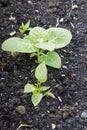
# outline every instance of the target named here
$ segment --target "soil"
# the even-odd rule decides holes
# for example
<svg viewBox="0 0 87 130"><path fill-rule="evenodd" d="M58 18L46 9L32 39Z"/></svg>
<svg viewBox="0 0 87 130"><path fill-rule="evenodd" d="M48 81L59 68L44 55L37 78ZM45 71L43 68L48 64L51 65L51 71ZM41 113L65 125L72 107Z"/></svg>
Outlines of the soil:
<svg viewBox="0 0 87 130"><path fill-rule="evenodd" d="M0 130L71 130L87 130L87 1L85 0L30 0L32 1L24 0L0 0L0 48L3 41L11 36L10 35L11 32L16 31L15 36L20 36L19 29L22 22L26 23L29 19L31 22L31 27L40 26L46 28L53 27L58 26L56 27L61 27L69 29L72 33L73 37L71 43L66 47L56 51L59 52L62 58L62 68L59 70L48 67L48 79L45 85L51 86L53 94L55 95L55 98L49 97L44 97L40 104L36 107L33 106L30 99L32 94L23 94L24 86L27 83L31 83L35 82L34 70L37 65L34 61L34 59L29 59L29 54L20 54L14 57L9 53L5 52L0 49ZM8 19L12 16L15 17L15 20Z"/></svg>

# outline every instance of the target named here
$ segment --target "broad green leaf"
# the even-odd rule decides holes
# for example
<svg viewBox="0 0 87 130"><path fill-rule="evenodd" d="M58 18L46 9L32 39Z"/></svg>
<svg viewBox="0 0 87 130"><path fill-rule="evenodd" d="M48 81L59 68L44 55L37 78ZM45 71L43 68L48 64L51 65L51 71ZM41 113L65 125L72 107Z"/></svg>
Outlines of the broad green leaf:
<svg viewBox="0 0 87 130"><path fill-rule="evenodd" d="M35 44L42 40L43 41L44 41L43 38L44 35L43 34L45 30L44 28L40 27L35 27L30 31L29 36L25 37L26 40L26 38L29 39L31 41L32 41L33 44Z"/></svg>
<svg viewBox="0 0 87 130"><path fill-rule="evenodd" d="M39 104L43 97L43 94L41 93L36 93L38 94L33 94L32 97L32 99L31 99L34 106L37 106Z"/></svg>
<svg viewBox="0 0 87 130"><path fill-rule="evenodd" d="M43 55L39 57L39 62L43 62L44 61L46 65L53 67L58 69L61 68L61 59L59 55L57 54L59 53L53 52L49 52L45 55Z"/></svg>
<svg viewBox="0 0 87 130"><path fill-rule="evenodd" d="M49 36L48 37L48 41L49 41L55 44L55 47L56 49L64 47L70 43L72 37L71 32L66 29L62 28L58 28L55 27L47 29L48 34Z"/></svg>
<svg viewBox="0 0 87 130"><path fill-rule="evenodd" d="M31 41L30 40L29 35L25 35L23 39ZM33 44L32 40L31 43Z"/></svg>
<svg viewBox="0 0 87 130"><path fill-rule="evenodd" d="M42 83L46 81L47 79L47 70L46 66L44 62L42 62L42 63L38 65L35 71L35 77Z"/></svg>
<svg viewBox="0 0 87 130"><path fill-rule="evenodd" d="M30 41L23 39L15 37L11 38L10 38L4 41L2 45L2 49L6 51L15 52L28 53L36 52L36 48L30 43Z"/></svg>
<svg viewBox="0 0 87 130"><path fill-rule="evenodd" d="M33 84L26 84L24 88L24 93L27 93L34 92L36 88L35 87Z"/></svg>
<svg viewBox="0 0 87 130"><path fill-rule="evenodd" d="M40 87L40 91L45 91L51 88L46 86L45 86L41 86L43 87Z"/></svg>
<svg viewBox="0 0 87 130"><path fill-rule="evenodd" d="M55 49L55 45L53 43L49 42L41 42L37 44L36 43L35 47L45 50L52 51Z"/></svg>

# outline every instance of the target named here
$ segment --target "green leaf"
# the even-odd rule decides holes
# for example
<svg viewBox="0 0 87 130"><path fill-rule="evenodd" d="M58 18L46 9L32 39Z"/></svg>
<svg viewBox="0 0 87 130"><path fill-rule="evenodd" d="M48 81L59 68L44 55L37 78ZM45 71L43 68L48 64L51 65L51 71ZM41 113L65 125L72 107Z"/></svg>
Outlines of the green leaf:
<svg viewBox="0 0 87 130"><path fill-rule="evenodd" d="M35 77L42 83L46 81L47 79L47 70L46 66L44 62L42 62L42 63L38 65L35 71Z"/></svg>
<svg viewBox="0 0 87 130"><path fill-rule="evenodd" d="M35 87L33 84L26 84L24 88L24 93L27 93L34 92L36 88Z"/></svg>
<svg viewBox="0 0 87 130"><path fill-rule="evenodd" d="M12 37L14 38L10 38L4 41L2 45L2 49L6 51L15 52L28 53L36 52L37 49L31 44L29 40L22 39L17 37Z"/></svg>
<svg viewBox="0 0 87 130"><path fill-rule="evenodd" d="M25 25L26 30L28 30L28 29L30 25L30 20L28 20L28 21Z"/></svg>
<svg viewBox="0 0 87 130"><path fill-rule="evenodd" d="M62 28L58 28L55 27L47 29L48 35L48 41L49 41L55 44L55 47L56 49L64 47L70 43L72 37L71 32L66 29Z"/></svg>
<svg viewBox="0 0 87 130"><path fill-rule="evenodd" d="M43 42L43 37L44 37L43 33L45 32L45 29L41 27L34 27L30 32L28 36L25 37L25 40L27 38L28 39L34 44L35 44L42 40Z"/></svg>
<svg viewBox="0 0 87 130"><path fill-rule="evenodd" d="M38 94L33 94L32 97L32 99L31 99L34 106L37 106L39 104L43 97L43 94L41 93L36 93Z"/></svg>
<svg viewBox="0 0 87 130"><path fill-rule="evenodd" d="M37 56L37 53L34 53L34 52L30 54L30 58Z"/></svg>
<svg viewBox="0 0 87 130"><path fill-rule="evenodd" d="M55 45L53 43L49 42L41 42L37 44L36 43L35 47L45 50L52 51L55 49Z"/></svg>
<svg viewBox="0 0 87 130"><path fill-rule="evenodd" d="M41 86L43 87L40 87L40 91L46 91L51 88L46 86L45 86Z"/></svg>
<svg viewBox="0 0 87 130"><path fill-rule="evenodd" d="M23 34L24 34L24 33L26 30L24 23L22 23L19 29L20 33Z"/></svg>
<svg viewBox="0 0 87 130"><path fill-rule="evenodd" d="M59 55L57 54L59 53L53 52L49 52L45 55L43 55L39 57L39 62L40 62L44 61L46 65L53 67L58 69L61 68L61 59Z"/></svg>
<svg viewBox="0 0 87 130"><path fill-rule="evenodd" d="M28 20L28 21L25 25L23 22L19 29L20 33L23 34L29 29L30 24L30 20Z"/></svg>

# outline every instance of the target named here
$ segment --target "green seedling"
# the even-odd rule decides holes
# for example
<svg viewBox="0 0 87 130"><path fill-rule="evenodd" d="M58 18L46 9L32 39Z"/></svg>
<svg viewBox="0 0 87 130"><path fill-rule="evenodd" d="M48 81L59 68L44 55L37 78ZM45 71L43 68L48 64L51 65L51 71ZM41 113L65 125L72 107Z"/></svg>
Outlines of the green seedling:
<svg viewBox="0 0 87 130"><path fill-rule="evenodd" d="M58 69L61 68L61 58L57 52L55 52L55 49L58 49L64 47L70 43L72 37L71 33L67 29L61 28L52 27L52 28L45 29L41 27L33 27L29 32L29 34L24 36L24 38L12 37L4 41L2 45L2 49L6 51L9 51L13 53L15 52L26 53L30 53L30 56L31 58L35 56L37 57L37 61L39 64L35 71L35 76L37 80L37 83L35 84L30 84L30 83L25 85L24 89L24 93L32 93L32 95L31 100L34 105L34 106L38 105L44 96L49 94L50 92L50 87L45 86L41 85L47 80L47 70L46 65L53 67ZM21 33L24 34L26 29L30 26L29 22L27 26L23 24L22 25L22 29ZM24 27L25 26L27 27Z"/></svg>
<svg viewBox="0 0 87 130"><path fill-rule="evenodd" d="M46 82L47 78L47 70L46 66L44 62L42 62L42 63L38 65L35 71L35 76L37 80L37 83L35 84L26 84L24 88L24 93L32 93L32 95L31 100L34 106L37 106L45 95L47 95L50 91L50 87L44 86L43 87L42 83Z"/></svg>
<svg viewBox="0 0 87 130"><path fill-rule="evenodd" d="M35 27L31 29L28 35L24 36L24 38L13 37L6 40L4 42L2 45L2 49L6 51L15 52L26 53L30 53L30 57L32 57L36 56L37 58L37 62L40 63L43 61L44 61L46 65L53 67L58 69L61 68L61 58L57 52L55 52L55 49L63 48L64 47L70 43L72 37L71 32L66 29L62 28L53 27L51 28L45 29L41 27Z"/></svg>
<svg viewBox="0 0 87 130"><path fill-rule="evenodd" d="M20 33L23 34L27 31L31 30L32 28L30 26L30 20L27 20L29 21L25 24L24 25L23 21L19 29Z"/></svg>

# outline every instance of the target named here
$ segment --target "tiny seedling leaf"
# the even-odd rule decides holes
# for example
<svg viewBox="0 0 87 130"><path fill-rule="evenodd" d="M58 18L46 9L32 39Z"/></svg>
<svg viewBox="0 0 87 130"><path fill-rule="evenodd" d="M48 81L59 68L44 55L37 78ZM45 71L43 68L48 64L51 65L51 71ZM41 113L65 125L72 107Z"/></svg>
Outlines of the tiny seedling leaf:
<svg viewBox="0 0 87 130"><path fill-rule="evenodd" d="M34 106L37 106L39 104L43 97L43 94L41 93L36 93L38 94L33 94L32 97L32 99L31 99Z"/></svg>
<svg viewBox="0 0 87 130"><path fill-rule="evenodd" d="M26 30L29 28L30 24L30 20L27 20L29 21L25 24Z"/></svg>
<svg viewBox="0 0 87 130"><path fill-rule="evenodd" d="M40 91L42 91L43 92L49 90L47 89L51 89L49 88L51 87L44 86L40 87Z"/></svg>
<svg viewBox="0 0 87 130"><path fill-rule="evenodd" d="M53 52L49 52L45 55L43 55L39 57L39 62L43 62L44 61L46 65L53 67L58 69L61 68L61 59L59 55L57 54L59 53Z"/></svg>
<svg viewBox="0 0 87 130"><path fill-rule="evenodd" d="M25 25L23 22L19 29L20 33L23 34L28 30L29 30L30 22L30 20L28 20L28 21Z"/></svg>
<svg viewBox="0 0 87 130"><path fill-rule="evenodd" d="M37 66L37 67L35 71L35 76L38 80L39 81L42 83L46 81L47 79L47 70L46 66L44 62L43 62L41 63Z"/></svg>
<svg viewBox="0 0 87 130"><path fill-rule="evenodd" d="M33 84L26 84L24 88L24 93L27 93L34 92L36 88L35 87Z"/></svg>

